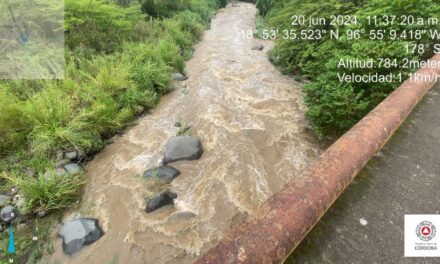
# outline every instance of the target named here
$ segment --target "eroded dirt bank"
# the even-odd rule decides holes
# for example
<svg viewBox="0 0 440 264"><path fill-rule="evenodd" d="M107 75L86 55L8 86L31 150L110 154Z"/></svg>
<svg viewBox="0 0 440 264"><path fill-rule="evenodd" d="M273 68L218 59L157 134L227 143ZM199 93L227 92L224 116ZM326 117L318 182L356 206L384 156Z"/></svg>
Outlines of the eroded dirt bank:
<svg viewBox="0 0 440 264"><path fill-rule="evenodd" d="M88 184L85 188L80 209L66 213L65 220L80 216L97 217L105 233L102 238L72 257L63 256L60 239L54 239L55 253L43 261L57 260L63 263L111 263L112 259L118 259L118 263L192 263L197 257L230 231L232 227L250 215L272 194L291 178L301 176L301 171L320 153L318 143L308 132L308 125L304 118L305 109L298 84L289 77L283 75L269 62L265 53L271 46L271 42L264 42L264 51L250 50L257 40L243 38L241 32L254 29L256 10L254 5L246 3L231 4L219 12L203 39L195 48L194 56L187 64L186 69L189 79L184 82L176 83L177 89L162 100L152 113L139 120L139 125L130 129L123 135L114 139L114 143L106 147L87 167ZM178 129L173 124L179 120L192 125L191 133L201 139L205 152L199 161L181 161L169 164L183 173L172 182L171 190L179 194L174 207L166 207L149 214L145 213L145 197L154 194L140 177L145 170L160 165L166 140L176 135Z"/></svg>

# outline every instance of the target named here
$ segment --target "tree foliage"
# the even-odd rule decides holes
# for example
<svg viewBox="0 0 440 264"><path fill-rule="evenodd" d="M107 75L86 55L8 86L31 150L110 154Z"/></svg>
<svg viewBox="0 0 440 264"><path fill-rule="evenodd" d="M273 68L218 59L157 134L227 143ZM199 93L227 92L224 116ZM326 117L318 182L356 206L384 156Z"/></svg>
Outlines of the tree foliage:
<svg viewBox="0 0 440 264"><path fill-rule="evenodd" d="M301 74L311 81L305 85L305 100L308 107L307 117L312 123L317 133L321 135L329 133L342 132L349 128L364 116L398 86L400 82L382 83L341 83L337 77L337 73L356 74L371 74L378 71L382 74L394 73L406 77L415 69L405 69L392 67L377 69L340 69L337 65L341 59L358 59L363 60L383 58L396 59L401 62L404 57L413 60L425 59L433 54L433 50L429 49L423 54L407 54L405 45L409 43L428 44L436 43L425 35L418 41L407 39L394 40L387 38L380 40L372 40L366 35L358 40L347 39L345 32L349 30L363 30L367 32L374 29L388 30L392 29L397 31L423 29L437 29L433 26L405 25L400 24L388 25L381 23L377 25L368 25L367 20L368 16L394 15L398 17L402 15L411 15L426 19L432 17L440 19L440 6L438 0L409 0L387 1L380 0L366 1L353 1L331 0L327 1L295 0L259 0L257 4L265 18L266 23L272 27L282 29L291 29L291 15L303 15L307 17L325 17L327 22L325 25L312 27L314 29L339 30L341 36L338 40L334 39L329 39L328 35L320 40L288 39L279 38L274 49L269 54L271 61L283 67L290 73ZM331 15L355 15L359 22L355 25L332 25L328 23ZM307 23L302 26L295 26L296 30L310 29Z"/></svg>

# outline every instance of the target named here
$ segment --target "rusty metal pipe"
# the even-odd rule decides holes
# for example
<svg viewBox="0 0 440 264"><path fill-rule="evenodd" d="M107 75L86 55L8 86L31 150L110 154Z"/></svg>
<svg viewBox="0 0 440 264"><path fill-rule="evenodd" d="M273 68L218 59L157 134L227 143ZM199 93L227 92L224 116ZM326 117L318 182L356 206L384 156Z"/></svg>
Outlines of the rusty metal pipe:
<svg viewBox="0 0 440 264"><path fill-rule="evenodd" d="M440 75L440 67L426 67L418 70L416 74L420 76L430 76L434 80L407 80L364 118L338 140L318 158L316 162L304 173L304 177L296 177L288 183L283 190L269 198L253 218L237 227L204 255L194 263L201 264L251 263L250 264L282 263L302 240L375 153L381 149L422 98L435 84L434 77ZM430 59L440 63L440 53Z"/></svg>

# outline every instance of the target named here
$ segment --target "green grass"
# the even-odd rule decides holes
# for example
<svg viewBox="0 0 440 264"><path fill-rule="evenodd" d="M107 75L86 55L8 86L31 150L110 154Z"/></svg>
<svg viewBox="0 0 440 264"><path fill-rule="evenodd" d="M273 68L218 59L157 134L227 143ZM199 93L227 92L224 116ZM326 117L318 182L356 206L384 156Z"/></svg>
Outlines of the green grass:
<svg viewBox="0 0 440 264"><path fill-rule="evenodd" d="M434 29L434 26L407 25L399 23L392 25L380 24L375 26L367 23L367 16L395 15L397 17L410 14L416 17L427 18L440 18L440 0L402 0L390 1L376 0L372 1L314 0L257 0L257 6L264 17L264 23L257 21L259 26L263 25L281 30L288 29L305 30L312 29L339 30L342 36L339 40L331 39L326 35L321 39L312 41L299 38L295 39L287 39L279 38L276 42L275 48L269 52L269 58L274 64L279 65L286 71L294 75L300 74L309 80L304 89L306 103L308 108L307 115L318 135L338 135L349 129L399 86L399 81L382 83L341 83L337 77L337 73L356 74L401 74L405 78L417 69L411 69L399 67L392 67L377 69L341 69L337 66L340 59L358 59L363 60L384 58L395 59L401 64L404 58L411 60L419 60L429 58L433 53L432 44L437 43L425 34L418 40L402 39L398 40L387 38L380 40L370 40L368 34L354 41L346 37L346 30L357 30L367 32L371 30L396 30L399 34L405 30ZM326 18L326 24L310 28L307 24L292 27L292 15L302 15L307 18L314 17ZM350 26L338 25L330 25L330 15L356 15L359 24ZM427 49L423 54L407 54L405 46L410 43L425 44L431 44L431 49Z"/></svg>
<svg viewBox="0 0 440 264"><path fill-rule="evenodd" d="M25 137L27 129L28 130L25 117L22 111L22 105L15 96L3 90L0 90L0 134L2 135L0 138L0 156L4 155L13 150L17 147L21 145L25 142Z"/></svg>
<svg viewBox="0 0 440 264"><path fill-rule="evenodd" d="M19 189L22 196L25 202L23 208L19 208L22 213L27 213L30 211L34 213L41 212L48 212L68 207L79 199L79 187L85 183L84 178L82 174L67 174L62 176L58 176L53 173L47 173L46 175L40 174L35 178L26 177L28 178L17 175L9 175L3 174L2 178L7 180Z"/></svg>
<svg viewBox="0 0 440 264"><path fill-rule="evenodd" d="M66 5L65 27L66 33L66 61L65 78L61 80L22 81L0 81L0 173L4 190L10 185L16 185L26 200L27 212L32 213L44 210L53 211L67 207L77 200L80 187L84 182L83 175L67 175L60 177L43 175L55 167L56 151L78 151L87 156L93 155L104 146L104 140L121 131L132 123L139 109L149 109L157 104L161 96L171 91L170 80L171 72L184 72L184 61L192 56L192 47L201 37L216 9L224 5L224 0L183 0L175 2L179 6L174 6L173 1L165 2L155 1L166 15L152 16L148 13L142 12L142 7L137 1L121 0L109 1L87 0L67 0ZM32 177L25 173L29 170L33 170L37 176Z"/></svg>

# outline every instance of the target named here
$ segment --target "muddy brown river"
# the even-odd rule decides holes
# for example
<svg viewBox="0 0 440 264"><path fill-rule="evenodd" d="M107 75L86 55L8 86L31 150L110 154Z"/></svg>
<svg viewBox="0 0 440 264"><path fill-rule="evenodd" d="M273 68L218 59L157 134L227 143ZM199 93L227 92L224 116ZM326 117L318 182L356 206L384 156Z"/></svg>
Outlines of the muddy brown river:
<svg viewBox="0 0 440 264"><path fill-rule="evenodd" d="M254 29L257 9L252 3L229 4L218 13L202 40L195 48L194 56L186 65L187 81L175 83L175 91L164 97L154 110L139 120L138 125L129 129L122 135L114 138L114 143L109 145L88 164L86 171L88 181L79 208L66 212L65 221L79 216L98 218L105 234L101 239L70 258L62 253L60 238L53 237L56 252L42 262L83 263L191 263L217 242L236 225L254 213L263 202L292 178L301 176L301 172L320 152L320 145L310 132L310 128L304 117L305 108L299 84L290 77L284 76L268 61L266 53L273 43L243 37L242 32ZM192 125L191 134L200 138L205 151L199 161L181 161L169 164L183 173L171 183L170 189L178 194L174 207L168 206L149 214L145 213L145 197L152 196L155 192L147 182L140 177L144 171L161 164L165 142L177 134L176 120ZM265 47L263 51L250 50L255 43L262 43Z"/></svg>

